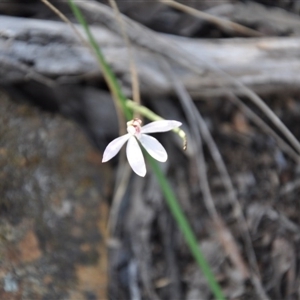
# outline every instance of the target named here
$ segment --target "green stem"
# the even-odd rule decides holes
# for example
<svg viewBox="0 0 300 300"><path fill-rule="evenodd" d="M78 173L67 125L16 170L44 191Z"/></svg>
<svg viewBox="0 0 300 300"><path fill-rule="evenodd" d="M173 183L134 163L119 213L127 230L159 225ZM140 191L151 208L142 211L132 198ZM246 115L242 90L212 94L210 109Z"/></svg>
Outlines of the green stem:
<svg viewBox="0 0 300 300"><path fill-rule="evenodd" d="M146 107L138 104L135 102L131 100L126 100L126 106L133 111L137 112L146 117L150 120L156 121L159 120L164 120L163 118L156 114L152 111Z"/></svg>
<svg viewBox="0 0 300 300"><path fill-rule="evenodd" d="M181 230L189 248L200 268L204 274L207 280L211 290L217 300L225 300L223 293L212 272L210 267L201 250L199 246L196 238L190 225L179 204L166 178L162 172L157 162L148 154L144 150L144 153L152 168L157 178L164 195L169 208L180 229Z"/></svg>

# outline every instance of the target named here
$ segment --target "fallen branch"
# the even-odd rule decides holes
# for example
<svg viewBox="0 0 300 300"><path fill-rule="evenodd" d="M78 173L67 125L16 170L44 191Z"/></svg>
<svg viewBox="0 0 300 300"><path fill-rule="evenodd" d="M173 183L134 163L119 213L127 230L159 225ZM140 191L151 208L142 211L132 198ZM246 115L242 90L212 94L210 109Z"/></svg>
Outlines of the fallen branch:
<svg viewBox="0 0 300 300"><path fill-rule="evenodd" d="M9 17L2 16L0 20L0 53L1 57L0 66L0 82L13 83L27 80L29 71L64 82L77 83L84 77L89 82L88 74L92 77L91 81L102 77L95 59L86 48L82 46L68 26L60 22ZM164 42L164 52L176 59L180 59L178 52L189 53L196 59L206 57L224 71L258 93L285 92L287 87L297 89L300 82L300 62L297 57L297 50L300 46L300 38L296 37L288 38L273 38L220 40L216 41L208 40L198 40L172 36L150 32ZM176 75L194 99L209 96L223 95L229 91L239 94L244 94L225 79L203 65L202 71L198 69L198 77L183 67L178 67ZM133 44L133 49L140 78L142 94L153 93L165 95L174 93L171 85L165 75L161 73L160 67L152 52L141 47ZM93 27L93 32L108 60L124 85L130 88L130 75L128 69L128 58L121 37L104 27ZM17 62L28 67L26 70L16 66ZM176 44L177 53L173 51ZM141 35L144 29L141 25ZM154 46L159 50L158 45Z"/></svg>

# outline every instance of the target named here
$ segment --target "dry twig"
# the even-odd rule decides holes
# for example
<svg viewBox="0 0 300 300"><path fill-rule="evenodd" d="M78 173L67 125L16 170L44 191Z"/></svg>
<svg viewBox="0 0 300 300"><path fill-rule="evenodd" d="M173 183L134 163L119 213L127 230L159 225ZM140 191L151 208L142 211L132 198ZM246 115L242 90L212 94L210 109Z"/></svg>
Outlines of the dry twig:
<svg viewBox="0 0 300 300"><path fill-rule="evenodd" d="M79 39L81 43L93 51L93 50L89 44L86 40L82 35L81 33L73 23L60 11L52 4L47 0L41 0L41 2L42 2L51 10L64 22L69 25Z"/></svg>
<svg viewBox="0 0 300 300"><path fill-rule="evenodd" d="M174 8L182 11L198 18L202 19L215 25L221 29L228 31L231 33L240 34L244 36L255 37L259 37L263 35L263 34L257 31L223 18L217 17L207 13L198 10L173 0L158 0L158 1Z"/></svg>
<svg viewBox="0 0 300 300"><path fill-rule="evenodd" d="M288 144L265 122L237 97L233 94L229 94L229 95L228 99L234 103L247 117L261 129L272 136L277 142L279 148L284 152L290 156L296 163L300 163L300 155L296 152L295 152L293 148Z"/></svg>
<svg viewBox="0 0 300 300"><path fill-rule="evenodd" d="M115 0L109 0L109 2L115 13L116 18L119 23L120 31L127 48L129 59L130 65L130 69L132 85L132 93L133 99L137 104L141 104L140 94L139 87L139 83L138 74L135 62L133 56L133 51L132 46L128 37L127 31L123 19L123 15L121 15L116 2ZM135 117L139 117L138 115Z"/></svg>
<svg viewBox="0 0 300 300"><path fill-rule="evenodd" d="M188 115L188 120L190 120L190 125L194 132L195 140L201 133L208 147L218 169L224 186L226 189L231 203L235 209L237 220L240 225L241 231L245 244L249 263L251 267L251 278L257 293L261 299L268 299L260 280L260 274L255 253L253 247L247 223L242 211L242 208L236 196L236 194L225 164L219 151L207 127L205 122L200 113L195 106L191 98L184 87L184 86L173 74L169 65L167 65L166 68L178 96ZM219 235L221 241L228 254L246 279L248 275L248 269L244 263L234 239L229 230L224 223L220 216L216 213L211 216L215 222ZM213 206L211 194L208 198L209 203L209 207ZM197 155L201 154L203 157L203 151L197 151ZM203 181L203 177L200 177L200 182ZM206 163L203 161L202 165ZM200 131L197 134L196 131ZM208 181L206 184L208 187Z"/></svg>

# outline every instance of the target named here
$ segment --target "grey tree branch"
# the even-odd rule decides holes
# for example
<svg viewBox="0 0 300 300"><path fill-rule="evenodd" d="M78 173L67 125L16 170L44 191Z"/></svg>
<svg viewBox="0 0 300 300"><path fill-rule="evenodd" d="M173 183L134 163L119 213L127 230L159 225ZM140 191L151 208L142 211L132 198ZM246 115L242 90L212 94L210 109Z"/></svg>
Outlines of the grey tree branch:
<svg viewBox="0 0 300 300"><path fill-rule="evenodd" d="M150 91L164 95L173 93L172 87L164 74L161 74L160 67L152 52L156 49L160 50L179 61L186 51L197 60L204 56L211 61L217 64L219 68L254 91L260 93L286 91L287 86L296 88L300 83L300 63L297 57L297 50L300 46L300 38L269 38L253 39L221 40L217 42L208 40L193 40L185 38L173 37L152 32L150 33L166 43L160 48L157 42L150 39L148 45L152 41L152 50L150 51L136 44L132 44L136 54L136 62L140 77L142 94ZM4 55L17 62L30 66L32 71L48 77L78 79L87 74L93 73L95 77L102 77L95 59L86 48L82 46L68 26L60 22L0 16L0 54ZM184 67L178 67L176 74L194 99L206 96L218 96L230 91L240 95L244 92L203 65L196 68L197 76ZM127 63L128 57L121 38L110 30L99 26L92 28L97 40L114 70L119 74L123 83L129 90L130 76ZM5 62L1 59L0 80L11 83L26 79L27 71L16 72L16 68L10 64L10 59ZM145 36L142 26L136 33L141 35L140 42ZM174 51L172 44L176 45L177 50ZM147 34L149 29L145 29Z"/></svg>

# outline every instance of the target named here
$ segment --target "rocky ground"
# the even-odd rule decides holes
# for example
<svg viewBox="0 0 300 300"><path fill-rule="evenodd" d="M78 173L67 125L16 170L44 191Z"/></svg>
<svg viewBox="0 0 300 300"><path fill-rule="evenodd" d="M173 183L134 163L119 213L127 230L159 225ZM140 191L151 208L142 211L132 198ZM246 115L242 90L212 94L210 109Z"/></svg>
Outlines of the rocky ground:
<svg viewBox="0 0 300 300"><path fill-rule="evenodd" d="M6 299L105 299L107 282L105 272L107 261L103 238L107 208L105 200L106 186L111 173L107 167L101 165L101 157L88 141L79 127L75 124L59 116L44 112L27 104L14 102L5 92L1 91L0 99L1 105L1 138L0 175L1 179L0 222L0 272L1 282L0 299Z"/></svg>

